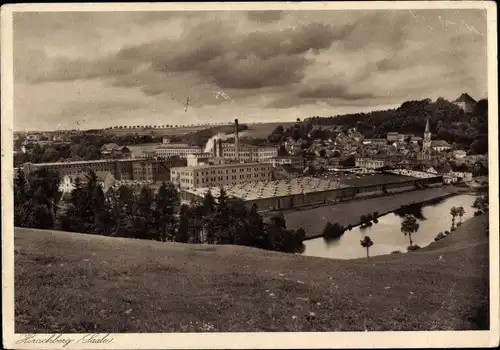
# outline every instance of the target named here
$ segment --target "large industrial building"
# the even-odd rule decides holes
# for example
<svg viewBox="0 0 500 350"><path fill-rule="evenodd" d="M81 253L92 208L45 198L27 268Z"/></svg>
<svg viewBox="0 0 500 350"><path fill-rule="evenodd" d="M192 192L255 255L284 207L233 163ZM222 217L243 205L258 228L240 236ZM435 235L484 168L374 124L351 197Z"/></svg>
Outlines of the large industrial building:
<svg viewBox="0 0 500 350"><path fill-rule="evenodd" d="M375 174L356 176L352 178L327 179L308 177L295 178L286 180L264 181L254 181L223 187L229 197L242 199L249 208L255 204L260 212L276 210L282 210L312 205L332 204L342 201L358 198L367 198L380 196L388 194L414 190L423 186L428 187L441 186L443 182L441 176L427 174L423 177ZM209 190L216 199L220 192L220 187L200 186L196 188L182 188L181 193L182 202L200 201Z"/></svg>
<svg viewBox="0 0 500 350"><path fill-rule="evenodd" d="M229 186L254 181L268 181L272 180L272 165L263 163L228 163L224 164L212 164L198 165L183 167L175 167L171 169L170 179L180 189L186 189L204 187L210 187Z"/></svg>
<svg viewBox="0 0 500 350"><path fill-rule="evenodd" d="M203 153L203 149L198 146L192 146L185 144L167 144L157 147L154 151L154 155L158 158L166 158L174 156L185 157L190 154L196 154Z"/></svg>
<svg viewBox="0 0 500 350"><path fill-rule="evenodd" d="M44 168L48 170L57 172L61 178L67 175L75 176L76 175L82 175L92 171L96 173L101 172L110 172L116 180L129 180L155 182L156 181L168 181L170 178L170 169L171 165L168 160L142 159L110 159L108 160L97 160L85 161L65 162L43 163L25 163L23 166L24 173L28 174L37 170Z"/></svg>

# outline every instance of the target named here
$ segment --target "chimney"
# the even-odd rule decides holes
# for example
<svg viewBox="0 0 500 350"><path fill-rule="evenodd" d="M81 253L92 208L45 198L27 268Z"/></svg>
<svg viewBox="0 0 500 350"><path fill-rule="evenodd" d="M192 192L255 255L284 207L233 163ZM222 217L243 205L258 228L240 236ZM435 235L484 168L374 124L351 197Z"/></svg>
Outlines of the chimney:
<svg viewBox="0 0 500 350"><path fill-rule="evenodd" d="M220 138L218 141L218 156L221 158L223 158L223 150L222 141Z"/></svg>
<svg viewBox="0 0 500 350"><path fill-rule="evenodd" d="M217 139L214 139L213 142L213 156L216 157L217 157Z"/></svg>
<svg viewBox="0 0 500 350"><path fill-rule="evenodd" d="M238 119L236 119L234 120L235 124L235 146L236 160L239 161L239 133L238 126L239 128Z"/></svg>

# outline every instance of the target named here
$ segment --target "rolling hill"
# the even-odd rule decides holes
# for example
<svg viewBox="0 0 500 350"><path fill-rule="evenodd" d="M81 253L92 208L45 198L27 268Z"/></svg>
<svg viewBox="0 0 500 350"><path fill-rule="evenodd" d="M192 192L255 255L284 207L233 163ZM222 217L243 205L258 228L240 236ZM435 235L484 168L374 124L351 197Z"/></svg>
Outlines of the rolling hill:
<svg viewBox="0 0 500 350"><path fill-rule="evenodd" d="M453 330L486 329L488 325L488 239L485 233L486 215L469 219L450 236L419 251L355 260L338 260L309 257L266 251L248 247L192 245L115 238L63 232L15 228L15 331L19 333L40 332L47 333L70 332L189 332L212 331L240 332L263 331L326 331Z"/></svg>

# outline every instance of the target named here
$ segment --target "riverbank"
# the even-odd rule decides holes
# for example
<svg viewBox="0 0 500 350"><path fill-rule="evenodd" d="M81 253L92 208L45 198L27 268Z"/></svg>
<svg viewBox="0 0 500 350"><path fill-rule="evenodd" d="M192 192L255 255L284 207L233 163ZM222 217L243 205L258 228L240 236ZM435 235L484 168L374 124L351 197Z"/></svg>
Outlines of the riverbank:
<svg viewBox="0 0 500 350"><path fill-rule="evenodd" d="M483 235L485 219L478 217L467 221L449 237L432 247L407 254L380 256L368 259L340 260L309 257L235 246L208 246L135 240L64 232L15 228L15 333L189 332L366 331L411 331L488 329L488 239Z"/></svg>
<svg viewBox="0 0 500 350"><path fill-rule="evenodd" d="M440 198L445 198L467 192L467 190L450 186L444 187L430 188L401 193L385 196L366 199L361 199L330 205L312 208L307 208L283 212L287 223L287 227L293 229L297 229L302 226L306 232L306 240L321 237L323 229L328 221L332 223L336 222L345 227L359 225L361 215L364 215L378 211L380 216L390 213L398 209L403 205L419 203Z"/></svg>

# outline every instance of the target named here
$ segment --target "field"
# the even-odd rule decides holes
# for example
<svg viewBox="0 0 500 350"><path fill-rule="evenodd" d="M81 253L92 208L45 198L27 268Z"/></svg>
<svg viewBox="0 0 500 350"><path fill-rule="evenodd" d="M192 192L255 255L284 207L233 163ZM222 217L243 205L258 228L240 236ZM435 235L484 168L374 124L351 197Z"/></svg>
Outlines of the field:
<svg viewBox="0 0 500 350"><path fill-rule="evenodd" d="M245 133L244 137L259 138L265 138L270 135L273 130L277 127L281 125L285 129L290 126L294 124L293 122L284 122L282 123L273 123L251 124L247 124L248 128ZM245 121L240 121L243 123Z"/></svg>
<svg viewBox="0 0 500 350"><path fill-rule="evenodd" d="M314 237L321 233L328 221L337 222L343 226L354 225L358 224L361 215L371 213L375 210L381 214L393 211L397 209L402 205L424 201L443 196L455 191L455 188L431 188L367 199L354 200L333 205L291 210L284 213L287 223L287 227L296 229L300 227L304 228L308 237Z"/></svg>
<svg viewBox="0 0 500 350"><path fill-rule="evenodd" d="M62 232L15 228L15 329L16 333L103 332L304 331L462 330L487 328L488 241L485 232L486 215L468 220L451 236L420 251L402 255L394 255L352 260L333 260L265 251L245 247L192 245L123 239Z"/></svg>

